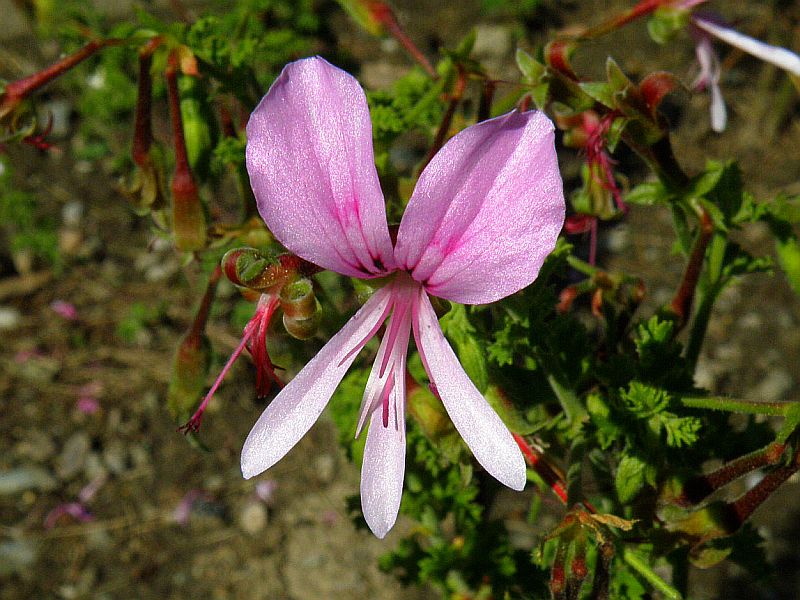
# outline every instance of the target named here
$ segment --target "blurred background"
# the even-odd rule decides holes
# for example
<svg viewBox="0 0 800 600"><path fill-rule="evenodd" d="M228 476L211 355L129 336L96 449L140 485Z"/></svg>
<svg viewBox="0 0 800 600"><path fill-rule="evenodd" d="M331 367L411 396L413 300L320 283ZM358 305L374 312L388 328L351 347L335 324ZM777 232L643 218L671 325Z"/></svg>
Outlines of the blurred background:
<svg viewBox="0 0 800 600"><path fill-rule="evenodd" d="M176 343L192 319L194 305L203 288L196 272L182 268L178 254L131 210L120 190L120 166L114 159L129 145L133 88L89 62L41 94L38 105L53 118L48 150L17 144L2 148L0 255L0 599L45 598L433 598L431 590L405 588L377 568L380 555L415 525L402 521L384 542L351 525L346 502L358 489L358 471L341 453L333 424L324 417L284 461L254 481L243 481L238 467L241 444L262 407L253 394L254 371L246 359L237 363L212 404L201 436L209 452L197 452L177 431L163 404ZM677 92L666 107L676 134L676 154L688 172L697 171L707 157L739 159L749 190L759 197L800 193L800 121L795 94L779 105L767 101L783 79L770 67L725 71L730 126L722 135L710 132L706 96ZM797 399L800 380L800 305L782 278L758 275L726 292L713 319L696 382L718 393L764 400ZM616 1L468 0L460 2L399 0L393 3L401 24L426 55L435 60L440 47L454 47L473 26L477 32L475 55L498 79L518 80L513 56L518 45L530 49L553 32L588 24L629 5ZM781 575L766 586L749 587L728 563L698 574L706 598L796 598L800 592L797 481L791 481L756 514ZM684 266L673 253L670 214L633 210L625 222L602 232L600 263L634 272L648 281L651 307L668 301ZM322 21L316 52L337 54L368 89L386 88L413 65L395 41L377 41L355 25L335 2L310 2ZM632 78L657 69L671 70L688 83L695 77L692 43L653 44L639 23L583 49L573 60L585 72L599 69L612 54ZM35 34L22 2L0 1L0 77L11 81L50 65L62 51L55 39ZM226 10L227 2L117 2L94 0L98 20L133 21L136 6L175 22ZM216 352L213 373L237 344L248 307L230 284L223 284L208 330ZM800 8L792 1L719 6L733 22L746 22L768 40L777 22L793 23L796 49ZM769 253L768 233L753 227L739 242L755 252ZM577 183L581 159L572 151L561 156L566 187ZM85 108L107 110L87 122ZM729 63L744 59L730 52Z"/></svg>

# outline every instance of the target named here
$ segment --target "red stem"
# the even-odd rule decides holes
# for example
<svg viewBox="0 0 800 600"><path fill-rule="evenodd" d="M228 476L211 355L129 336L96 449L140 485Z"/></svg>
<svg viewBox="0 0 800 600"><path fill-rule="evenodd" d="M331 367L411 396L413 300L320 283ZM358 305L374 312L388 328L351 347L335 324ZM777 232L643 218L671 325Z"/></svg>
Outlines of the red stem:
<svg viewBox="0 0 800 600"><path fill-rule="evenodd" d="M174 52L169 55L168 64L164 74L166 78L175 151L175 178L173 182L173 191L176 186L187 189L191 187L196 191L196 187L188 158L185 140L180 107L180 100L177 83L178 57Z"/></svg>
<svg viewBox="0 0 800 600"><path fill-rule="evenodd" d="M148 162L150 148L152 144L152 79L150 71L152 64L152 55L162 40L157 37L150 40L139 52L139 73L137 98L134 121L134 137L132 149L132 156L134 161L140 168L144 168Z"/></svg>
<svg viewBox="0 0 800 600"><path fill-rule="evenodd" d="M670 0L642 0L629 10L619 14L587 30L580 35L578 39L592 39L611 32L637 19L647 15L653 12L662 5Z"/></svg>
<svg viewBox="0 0 800 600"><path fill-rule="evenodd" d="M423 171L433 157L441 148L445 143L456 109L462 98L466 87L467 79L463 66L459 64L457 67L458 75L450 99L448 107L438 129L433 143L429 152L419 170L420 174Z"/></svg>
<svg viewBox="0 0 800 600"><path fill-rule="evenodd" d="M30 94L66 72L104 47L121 43L119 39L110 38L102 40L93 40L74 53L65 57L44 69L27 77L17 80L6 85L0 105L0 118L7 114L22 100Z"/></svg>
<svg viewBox="0 0 800 600"><path fill-rule="evenodd" d="M734 502L729 505L738 520L740 525L745 522L760 505L771 496L772 493L800 469L800 462L797 460L800 455L796 454L793 461L790 465L780 467L768 473L757 485L747 492Z"/></svg>
<svg viewBox="0 0 800 600"><path fill-rule="evenodd" d="M711 473L691 479L683 487L683 491L674 502L681 506L689 506L699 503L712 493L738 478L759 468L775 464L779 461L786 447L785 445L775 442L762 449L729 462Z"/></svg>
<svg viewBox="0 0 800 600"><path fill-rule="evenodd" d="M670 309L678 318L678 330L686 324L690 312L698 281L701 273L707 247L713 234L713 224L710 216L705 209L701 207L699 216L700 222L699 233L693 249L679 288L676 293L670 305Z"/></svg>
<svg viewBox="0 0 800 600"><path fill-rule="evenodd" d="M484 83L483 92L481 96L477 116L477 121L480 122L489 119L491 115L491 108L497 83L491 80L486 80Z"/></svg>
<svg viewBox="0 0 800 600"><path fill-rule="evenodd" d="M207 288L199 306L194 320L189 333L189 337L200 337L204 331L219 281L222 275L222 269L218 264L209 277Z"/></svg>
<svg viewBox="0 0 800 600"><path fill-rule="evenodd" d="M406 50L432 78L437 79L438 75L434 68L425 56L413 42L404 31L399 24L391 8L383 2L377 2L371 3L370 10L372 14L386 29Z"/></svg>
<svg viewBox="0 0 800 600"><path fill-rule="evenodd" d="M552 466L547 463L539 453L530 446L523 436L515 433L511 434L531 467L550 487L553 492L558 496L562 503L566 504L568 498L566 486L563 480L556 472Z"/></svg>

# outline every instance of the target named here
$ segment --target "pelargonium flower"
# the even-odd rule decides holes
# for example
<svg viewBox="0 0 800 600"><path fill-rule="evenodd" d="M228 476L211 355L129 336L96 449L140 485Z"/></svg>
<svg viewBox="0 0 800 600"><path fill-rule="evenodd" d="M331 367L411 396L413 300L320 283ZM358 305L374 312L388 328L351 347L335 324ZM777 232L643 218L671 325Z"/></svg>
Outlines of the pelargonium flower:
<svg viewBox="0 0 800 600"><path fill-rule="evenodd" d="M531 284L554 245L564 220L564 198L554 145L553 125L542 112L514 112L474 125L457 134L437 153L423 171L401 221L394 245L390 236L382 193L374 164L371 121L364 92L354 78L317 56L288 64L251 116L247 127L247 166L260 213L272 233L285 247L306 260L346 276L368 279L386 278L386 282L300 372L268 405L245 441L240 462L246 479L259 474L279 461L314 424L361 349L388 322L363 397L357 433L369 419L360 487L364 517L374 534L382 538L394 524L401 500L405 463L406 354L412 331L427 373L453 423L481 465L501 483L520 491L526 480L524 459L510 432L467 376L441 330L428 294L463 304L492 303Z"/></svg>

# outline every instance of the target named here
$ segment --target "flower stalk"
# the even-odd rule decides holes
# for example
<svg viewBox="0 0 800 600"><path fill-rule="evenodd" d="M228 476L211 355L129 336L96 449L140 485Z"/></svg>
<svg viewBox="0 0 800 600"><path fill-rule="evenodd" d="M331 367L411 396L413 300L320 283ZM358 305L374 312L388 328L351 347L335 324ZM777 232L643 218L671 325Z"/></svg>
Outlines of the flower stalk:
<svg viewBox="0 0 800 600"><path fill-rule="evenodd" d="M27 77L8 83L2 91L0 98L0 122L4 122L11 117L19 105L33 93L93 55L98 51L108 46L119 44L121 40L112 38L91 41L74 53L69 55L38 72Z"/></svg>
<svg viewBox="0 0 800 600"><path fill-rule="evenodd" d="M685 326L689 318L696 289L700 277L708 246L714 231L713 223L708 212L705 208L698 208L699 216L699 229L697 238L679 286L670 304L669 309L677 318L676 333Z"/></svg>
<svg viewBox="0 0 800 600"><path fill-rule="evenodd" d="M207 239L205 215L198 188L188 159L180 106L180 100L177 81L179 64L178 54L174 51L170 54L165 72L169 102L175 152L175 170L171 186L173 201L173 228L176 246L180 251L196 251L205 247Z"/></svg>

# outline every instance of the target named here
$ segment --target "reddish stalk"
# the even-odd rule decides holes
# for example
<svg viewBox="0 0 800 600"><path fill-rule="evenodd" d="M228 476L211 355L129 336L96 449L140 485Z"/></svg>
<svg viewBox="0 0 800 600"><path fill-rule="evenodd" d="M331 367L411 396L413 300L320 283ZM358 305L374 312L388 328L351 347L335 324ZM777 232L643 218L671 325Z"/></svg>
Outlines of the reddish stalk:
<svg viewBox="0 0 800 600"><path fill-rule="evenodd" d="M184 134L177 81L178 55L173 51L169 57L165 74L169 101L175 151L175 170L172 183L173 205L173 224L176 246L183 251L192 251L204 248L206 241L206 224L198 189L189 163Z"/></svg>
<svg viewBox="0 0 800 600"><path fill-rule="evenodd" d="M773 492L791 477L795 473L800 469L800 452L793 457L791 464L779 467L770 472L754 487L743 495L729 506L738 520L739 525L745 522L760 505L771 496Z"/></svg>
<svg viewBox="0 0 800 600"><path fill-rule="evenodd" d="M207 287L196 314L192 325L189 332L189 336L199 338L204 332L219 281L222 275L222 269L218 264L209 276Z"/></svg>
<svg viewBox="0 0 800 600"><path fill-rule="evenodd" d="M642 0L634 6L634 7L584 31L578 38L584 40L595 38L604 35L622 27L637 19L650 14L662 5L666 3L665 0Z"/></svg>
<svg viewBox="0 0 800 600"><path fill-rule="evenodd" d="M699 233L678 289L672 300L669 308L678 317L678 331L682 328L688 320L706 252L707 247L713 234L713 224L710 216L705 209L701 207L699 218L700 222Z"/></svg>
<svg viewBox="0 0 800 600"><path fill-rule="evenodd" d="M512 433L513 437L532 469L549 485L551 489L566 506L568 497L566 485L563 480L551 465L549 465L537 451L528 444L524 437L516 433Z"/></svg>
<svg viewBox="0 0 800 600"><path fill-rule="evenodd" d="M491 115L491 107L494 97L495 89L496 91L497 82L492 80L486 80L484 83L477 114L477 121L480 122L489 119Z"/></svg>
<svg viewBox="0 0 800 600"><path fill-rule="evenodd" d="M696 477L688 481L683 487L681 494L675 499L675 503L684 507L694 505L700 502L715 491L744 475L757 469L770 465L776 464L781 458L786 447L785 444L773 443L764 448L734 460L724 465L715 471L705 475Z"/></svg>
<svg viewBox="0 0 800 600"><path fill-rule="evenodd" d="M65 57L46 68L34 74L7 84L3 93L0 105L0 119L4 118L23 100L30 94L52 81L92 55L99 50L107 46L119 44L122 40L111 38L103 40L93 40L74 53Z"/></svg>
<svg viewBox="0 0 800 600"><path fill-rule="evenodd" d="M463 97L467 82L466 72L460 63L457 67L458 74L453 91L450 96L448 107L437 131L434 141L430 150L419 170L420 174L423 171L433 157L441 148L445 142L457 107Z"/></svg>
<svg viewBox="0 0 800 600"><path fill-rule="evenodd" d="M399 24L393 11L388 5L381 1L370 2L369 9L375 19L383 25L391 36L395 38L421 67L434 79L438 78L437 72L425 56L408 36Z"/></svg>
<svg viewBox="0 0 800 600"><path fill-rule="evenodd" d="M152 79L150 71L152 64L152 54L162 41L159 36L150 40L139 52L139 68L138 89L134 120L134 136L132 148L132 158L139 168L146 168L149 162L149 153L152 142Z"/></svg>

